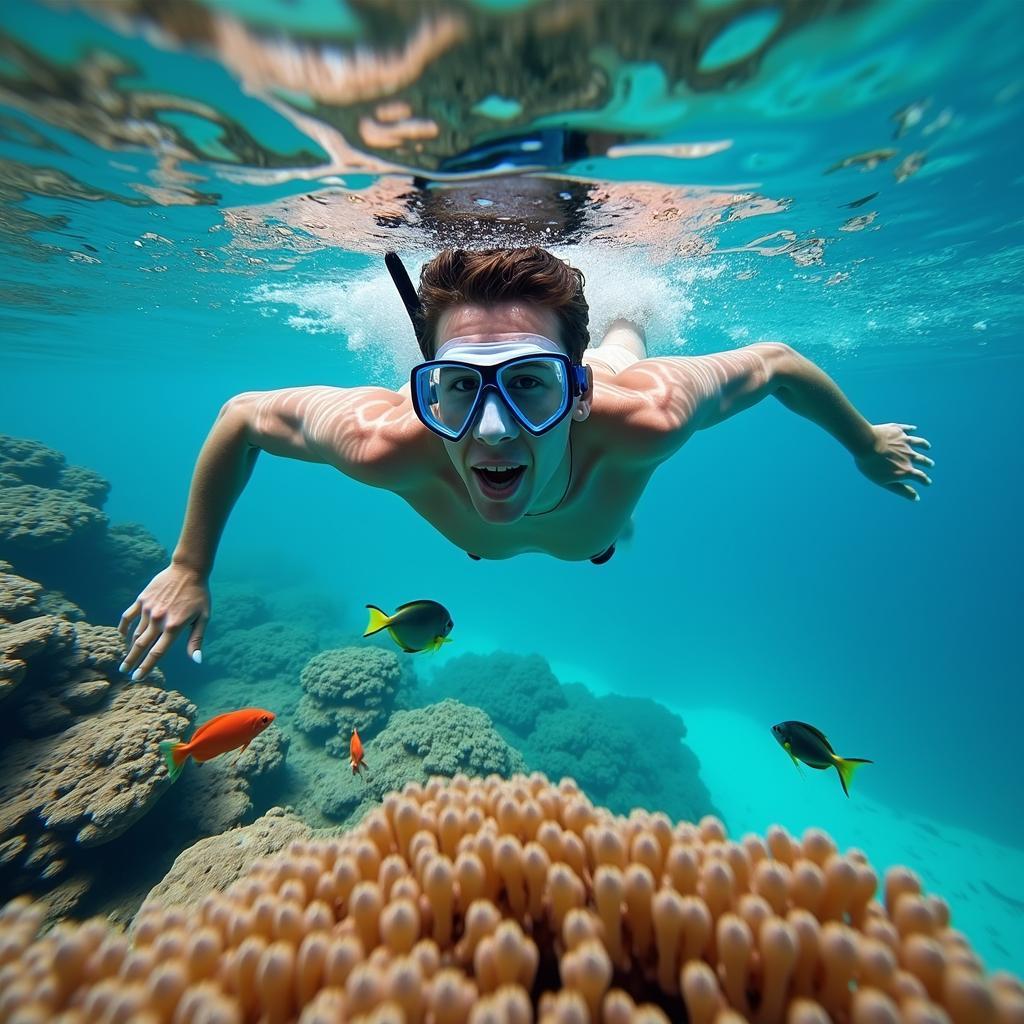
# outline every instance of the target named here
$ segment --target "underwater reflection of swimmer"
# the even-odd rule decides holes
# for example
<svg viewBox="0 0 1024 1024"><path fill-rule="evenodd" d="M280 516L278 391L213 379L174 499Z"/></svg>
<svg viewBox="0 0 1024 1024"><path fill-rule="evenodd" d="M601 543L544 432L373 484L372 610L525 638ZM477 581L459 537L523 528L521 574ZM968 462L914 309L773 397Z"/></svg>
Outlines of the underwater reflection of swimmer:
<svg viewBox="0 0 1024 1024"><path fill-rule="evenodd" d="M799 762L821 771L835 766L844 792L849 798L849 788L855 771L863 764L872 764L871 760L860 758L846 758L836 755L830 743L823 733L815 727L803 722L789 720L772 726L772 732L778 742L789 755L799 770Z"/></svg>
<svg viewBox="0 0 1024 1024"><path fill-rule="evenodd" d="M655 472L696 436L770 397L832 435L869 482L907 500L918 501L917 486L930 484L928 442L908 423L872 423L859 412L824 371L781 341L766 341L710 355L648 357L643 326L623 320L613 322L598 347L590 347L589 314L582 273L544 248L445 250L424 265L417 291L392 252L386 259L410 316L423 359L402 388L310 386L240 394L225 404L198 458L181 533L170 564L151 581L122 615L119 629L131 645L121 669L142 679L184 631L189 654L198 662L210 607L209 577L222 531L261 451L332 467L357 482L393 492L442 535L468 555L497 560L537 551L566 561L606 563Z"/></svg>
<svg viewBox="0 0 1024 1024"><path fill-rule="evenodd" d="M605 132L585 132L566 128L552 127L488 140L441 160L436 170L442 174L464 174L472 172L500 173L551 170L592 156L603 155L614 147L622 145L629 137Z"/></svg>

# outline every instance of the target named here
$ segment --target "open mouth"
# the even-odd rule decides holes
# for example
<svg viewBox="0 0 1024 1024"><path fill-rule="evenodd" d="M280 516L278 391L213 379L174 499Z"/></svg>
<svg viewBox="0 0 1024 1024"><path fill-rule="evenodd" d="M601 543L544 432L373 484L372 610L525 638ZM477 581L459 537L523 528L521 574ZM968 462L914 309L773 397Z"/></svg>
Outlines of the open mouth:
<svg viewBox="0 0 1024 1024"><path fill-rule="evenodd" d="M513 491L525 472L526 466L509 464L502 466L474 466L473 470L485 495L494 497L501 496L506 496Z"/></svg>

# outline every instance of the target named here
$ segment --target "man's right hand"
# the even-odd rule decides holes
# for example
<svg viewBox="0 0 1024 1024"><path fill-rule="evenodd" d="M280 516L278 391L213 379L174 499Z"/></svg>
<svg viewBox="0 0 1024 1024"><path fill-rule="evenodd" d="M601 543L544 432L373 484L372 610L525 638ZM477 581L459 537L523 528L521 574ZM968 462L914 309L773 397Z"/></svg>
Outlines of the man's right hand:
<svg viewBox="0 0 1024 1024"><path fill-rule="evenodd" d="M122 672L132 672L132 681L139 681L148 674L182 631L190 627L187 651L194 661L201 662L201 650L204 631L210 615L211 601L206 575L174 562L153 579L121 617L118 630L131 643L121 668Z"/></svg>

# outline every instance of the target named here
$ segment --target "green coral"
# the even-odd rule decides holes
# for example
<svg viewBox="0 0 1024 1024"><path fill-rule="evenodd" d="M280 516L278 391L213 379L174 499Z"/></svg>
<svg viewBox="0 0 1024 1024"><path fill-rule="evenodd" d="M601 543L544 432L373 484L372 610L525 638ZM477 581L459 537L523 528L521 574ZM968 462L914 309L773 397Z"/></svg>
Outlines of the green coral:
<svg viewBox="0 0 1024 1024"><path fill-rule="evenodd" d="M66 461L62 454L36 441L0 434L0 473L16 478L25 483L46 487L57 487L61 470L65 467Z"/></svg>
<svg viewBox="0 0 1024 1024"><path fill-rule="evenodd" d="M352 729L358 729L364 740L380 729L387 720L403 678L402 666L393 652L370 646L349 646L322 652L311 658L301 673L301 683L304 693L296 713L295 722L300 729L317 738L328 739L328 752L337 756L346 757Z"/></svg>
<svg viewBox="0 0 1024 1024"><path fill-rule="evenodd" d="M55 550L73 542L78 543L99 540L107 523L107 517L98 510L77 500L67 493L34 485L25 484L18 487L11 487L0 489L0 557L13 563L17 569L22 570L22 559L43 551L53 558Z"/></svg>
<svg viewBox="0 0 1024 1024"><path fill-rule="evenodd" d="M488 655L467 654L450 660L438 674L433 685L441 694L482 708L495 722L512 730L519 736L529 735L541 714L566 707L566 700L558 680L552 672L545 658L537 654L522 655L498 651Z"/></svg>
<svg viewBox="0 0 1024 1024"><path fill-rule="evenodd" d="M531 769L540 770L552 777L574 776L589 797L610 807L616 813L625 814L638 805L667 812L673 818L696 820L715 811L708 792L699 775L699 760L683 742L686 732L682 718L654 700L611 695L596 698L584 686L563 686L569 707L539 716L536 728L522 748Z"/></svg>
<svg viewBox="0 0 1024 1024"><path fill-rule="evenodd" d="M69 493L77 500L98 509L102 509L110 492L110 483L96 471L85 467L66 466L60 472L54 486Z"/></svg>
<svg viewBox="0 0 1024 1024"><path fill-rule="evenodd" d="M204 652L210 655L209 665L217 675L234 675L251 679L286 678L297 680L304 664L317 650L317 637L312 631L283 622L271 621L251 628L234 630L211 641Z"/></svg>
<svg viewBox="0 0 1024 1024"><path fill-rule="evenodd" d="M382 732L365 747L365 758L368 768L360 777L353 776L344 762L319 774L313 784L313 800L325 815L352 823L370 807L376 805L387 791L400 788L410 780L424 782L432 775L452 776L461 771L472 776L484 776L494 773L507 777L527 769L522 755L502 738L484 712L449 699L424 708L395 712Z"/></svg>

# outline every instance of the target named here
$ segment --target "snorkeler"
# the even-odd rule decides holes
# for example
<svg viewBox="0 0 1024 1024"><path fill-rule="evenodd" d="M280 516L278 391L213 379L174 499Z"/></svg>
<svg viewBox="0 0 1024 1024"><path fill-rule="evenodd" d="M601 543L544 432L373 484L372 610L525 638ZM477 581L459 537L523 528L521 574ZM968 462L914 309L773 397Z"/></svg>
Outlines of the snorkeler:
<svg viewBox="0 0 1024 1024"><path fill-rule="evenodd" d="M914 485L929 484L927 442L905 423L868 423L820 368L782 342L764 342L717 354L647 358L643 328L624 320L613 323L598 347L590 348L583 274L542 248L443 251L423 267L418 292L393 254L387 262L410 315L424 359L403 388L311 386L240 394L225 403L198 457L180 537L169 566L156 575L121 617L119 628L131 644L121 670L143 679L183 631L188 631L187 651L198 664L210 608L209 579L219 538L260 452L329 465L360 483L393 491L450 541L474 558L503 559L527 552L543 552L564 560L608 561L654 471L695 435L771 396L836 437L868 480L907 500L918 500Z"/></svg>

